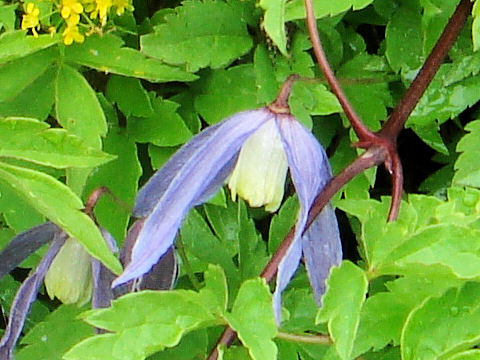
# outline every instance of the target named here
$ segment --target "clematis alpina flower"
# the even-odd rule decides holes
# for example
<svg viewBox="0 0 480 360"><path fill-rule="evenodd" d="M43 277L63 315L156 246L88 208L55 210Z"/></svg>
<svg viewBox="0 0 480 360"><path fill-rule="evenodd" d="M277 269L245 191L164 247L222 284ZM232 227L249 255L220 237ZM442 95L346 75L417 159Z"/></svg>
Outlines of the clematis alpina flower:
<svg viewBox="0 0 480 360"><path fill-rule="evenodd" d="M141 276L148 271L171 246L184 217L191 208L206 201L218 191L239 161L229 181L233 195L245 196L253 206L266 205L269 210L277 209L282 197L286 168L281 159L286 159L300 204L294 239L278 269L277 284L274 296L274 307L279 320L281 294L296 270L303 252L313 289L318 302L324 290L324 281L332 265L339 264L341 257L341 247L336 219L332 207L326 207L305 233L308 212L316 196L331 178L331 172L325 152L313 135L289 113L288 107L284 98L264 108L238 113L207 129L198 134L176 152L152 177L138 193L133 215L145 219L132 250L131 261L120 276L111 285L116 286ZM249 170L251 157L248 153L261 159L263 155L254 148L259 141L268 157L279 159L272 168L254 163L253 168L261 168L260 171ZM254 183L261 183L265 194L259 194L257 189L246 189ZM266 179L265 176L277 177L282 182Z"/></svg>

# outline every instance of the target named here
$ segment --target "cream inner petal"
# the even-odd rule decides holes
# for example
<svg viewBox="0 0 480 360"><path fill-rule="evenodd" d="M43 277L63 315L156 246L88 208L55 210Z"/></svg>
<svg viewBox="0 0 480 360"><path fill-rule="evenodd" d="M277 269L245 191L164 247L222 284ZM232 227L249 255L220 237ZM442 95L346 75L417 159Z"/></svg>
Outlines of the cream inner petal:
<svg viewBox="0 0 480 360"><path fill-rule="evenodd" d="M283 198L284 190L284 186L288 165L282 142L274 120L273 118L263 125L249 137L242 147L239 156L237 163L228 181L228 186L231 190L232 198L235 199L237 195L244 199L253 207L259 207L265 205L265 209L272 212L277 210Z"/></svg>

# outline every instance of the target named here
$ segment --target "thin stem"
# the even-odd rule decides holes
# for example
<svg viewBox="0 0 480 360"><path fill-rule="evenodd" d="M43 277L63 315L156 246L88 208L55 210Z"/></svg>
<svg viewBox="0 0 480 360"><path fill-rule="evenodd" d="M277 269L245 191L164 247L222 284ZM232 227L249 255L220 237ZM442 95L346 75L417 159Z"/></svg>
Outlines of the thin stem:
<svg viewBox="0 0 480 360"><path fill-rule="evenodd" d="M267 106L273 112L279 114L290 114L290 109L288 103L288 101L294 82L300 78L297 74L291 75L284 81L277 97L272 103Z"/></svg>
<svg viewBox="0 0 480 360"><path fill-rule="evenodd" d="M400 101L379 133L382 136L392 139L397 137L399 133L403 128L406 121L434 77L456 39L472 9L472 4L471 0L461 0L455 11L434 47L414 80Z"/></svg>
<svg viewBox="0 0 480 360"><path fill-rule="evenodd" d="M296 334L278 331L276 337L276 338L281 339L287 341L300 343L313 344L328 345L332 343L332 342L329 336L325 335L300 334Z"/></svg>
<svg viewBox="0 0 480 360"><path fill-rule="evenodd" d="M313 0L304 0L306 11L306 18L307 26L316 59L332 91L336 96L360 141L365 141L370 140L375 136L363 123L348 100L333 72L330 66L322 46L318 32L312 1Z"/></svg>

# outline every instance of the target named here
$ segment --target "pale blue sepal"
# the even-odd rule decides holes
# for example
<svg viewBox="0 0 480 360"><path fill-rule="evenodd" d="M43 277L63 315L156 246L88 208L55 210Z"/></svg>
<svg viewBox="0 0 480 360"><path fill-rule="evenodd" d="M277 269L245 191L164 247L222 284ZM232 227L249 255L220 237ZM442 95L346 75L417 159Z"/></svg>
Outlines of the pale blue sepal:
<svg viewBox="0 0 480 360"><path fill-rule="evenodd" d="M10 309L9 321L2 338L0 340L0 360L10 360L12 357L12 351L23 328L24 323L31 306L37 297L38 291L49 268L55 257L67 238L67 234L62 232L57 232L51 245L33 273L32 273L24 280L16 294Z"/></svg>
<svg viewBox="0 0 480 360"><path fill-rule="evenodd" d="M147 272L158 260L172 244L186 212L201 200L205 200L204 193L214 194L211 184L220 187L224 179L220 179L218 175L227 176L226 170L232 159L236 157L243 143L257 128L274 115L268 110L264 108L256 110L241 112L208 129L194 137L171 158L150 180L140 191L135 205L135 215L146 215L145 223L140 231L138 239L133 248L131 261L124 271L114 282L112 286L122 284Z"/></svg>
<svg viewBox="0 0 480 360"><path fill-rule="evenodd" d="M321 299L326 290L325 285L326 280L332 267L339 265L342 259L342 252L340 236L336 216L334 210L329 203L315 219L302 237L302 244L304 259L310 282L317 304L321 307Z"/></svg>
<svg viewBox="0 0 480 360"><path fill-rule="evenodd" d="M276 288L273 297L273 304L277 322L280 323L281 303L281 294L287 285L297 268L300 260L302 245L300 239L305 229L309 210L316 196L331 178L331 173L327 157L324 150L313 135L301 124L294 117L287 115L277 115L277 123L287 157L290 172L300 204L300 208L292 244L288 250L286 255L280 263L278 268Z"/></svg>

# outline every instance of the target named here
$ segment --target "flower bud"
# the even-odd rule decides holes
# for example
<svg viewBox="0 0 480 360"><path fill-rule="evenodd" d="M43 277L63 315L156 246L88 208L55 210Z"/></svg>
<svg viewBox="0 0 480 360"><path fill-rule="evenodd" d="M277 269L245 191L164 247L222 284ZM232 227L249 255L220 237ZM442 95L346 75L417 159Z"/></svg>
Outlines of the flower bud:
<svg viewBox="0 0 480 360"><path fill-rule="evenodd" d="M80 306L84 304L90 299L92 291L91 262L91 258L80 243L76 240L72 238L68 238L53 261L45 277L45 284L48 295L52 298L57 297L62 303L69 304L75 303Z"/></svg>

